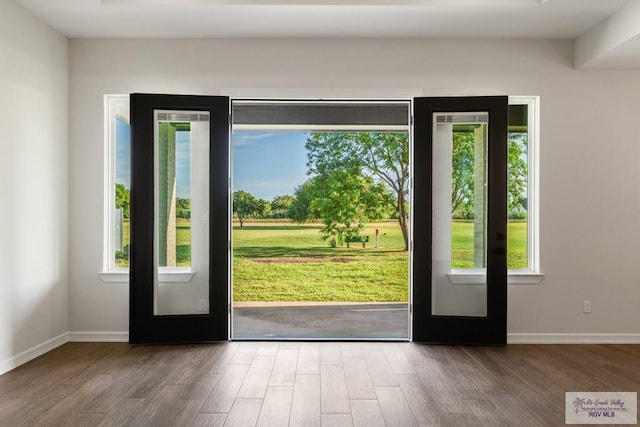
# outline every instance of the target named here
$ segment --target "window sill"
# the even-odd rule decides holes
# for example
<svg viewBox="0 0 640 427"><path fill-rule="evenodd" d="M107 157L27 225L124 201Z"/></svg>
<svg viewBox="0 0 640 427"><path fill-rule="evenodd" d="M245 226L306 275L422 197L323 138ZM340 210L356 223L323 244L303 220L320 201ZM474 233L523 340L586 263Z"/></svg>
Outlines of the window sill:
<svg viewBox="0 0 640 427"><path fill-rule="evenodd" d="M195 273L190 268L177 268L173 269L161 270L158 275L159 283L187 283L191 281ZM98 273L101 279L105 283L129 283L129 269L115 269L110 271L105 271Z"/></svg>
<svg viewBox="0 0 640 427"><path fill-rule="evenodd" d="M473 271L458 270L446 275L452 284L469 285L486 284L485 274L483 272ZM515 270L513 271L509 271L507 280L509 285L528 284L537 284L541 282L544 277L544 273L538 273L525 270Z"/></svg>
<svg viewBox="0 0 640 427"><path fill-rule="evenodd" d="M463 270L458 270L447 275L450 282L457 285L476 285L485 283L485 276L482 272L472 271L466 272ZM544 277L544 273L537 273L525 271L514 271L508 273L508 284L512 285L521 284L537 284L541 282ZM159 273L159 282L164 283L185 283L190 282L195 273L188 269L181 269L173 271L164 271ZM105 283L129 283L129 271L125 269L117 270L106 271L98 273L101 279Z"/></svg>

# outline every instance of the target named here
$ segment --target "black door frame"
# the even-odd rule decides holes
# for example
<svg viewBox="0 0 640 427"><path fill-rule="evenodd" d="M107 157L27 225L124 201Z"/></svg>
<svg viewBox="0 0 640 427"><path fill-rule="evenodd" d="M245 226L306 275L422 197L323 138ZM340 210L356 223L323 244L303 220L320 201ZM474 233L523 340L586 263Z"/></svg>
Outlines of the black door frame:
<svg viewBox="0 0 640 427"><path fill-rule="evenodd" d="M506 207L507 179L507 150L508 96L492 97L454 97L414 98L414 121L413 168L414 184L412 201L414 217L420 219L413 223L413 319L413 341L420 342L470 344L506 344L507 300L507 272L506 255L507 211ZM435 315L432 311L432 248L433 192L431 179L433 160L433 114L439 112L474 112L485 111L489 113L488 146L488 212L487 237L487 317L447 316Z"/></svg>
<svg viewBox="0 0 640 427"><path fill-rule="evenodd" d="M230 99L226 97L143 94L132 94L130 98L132 133L130 284L130 344L173 342L225 341L229 339L230 240L228 224L230 212L229 153ZM413 222L412 278L411 319L412 341L469 344L506 344L506 190L508 97L503 97L414 98L413 155L412 172L413 176L412 219L417 217L425 220ZM487 317L434 316L431 308L432 204L431 172L432 168L432 113L437 112L462 112L467 111L489 111L488 188L487 291ZM153 315L154 235L154 110L171 110L208 111L211 117L210 136L210 252L209 314L160 316ZM429 165L423 169L415 165Z"/></svg>
<svg viewBox="0 0 640 427"><path fill-rule="evenodd" d="M131 181L130 308L130 325L129 340L130 344L187 342L226 341L228 337L229 232L226 220L221 222L219 218L227 218L229 209L229 163L229 98L220 96L195 96L148 94L131 94L130 99L132 138L131 149ZM210 115L210 150L209 263L209 314L154 316L154 309L154 146L154 110L207 111Z"/></svg>

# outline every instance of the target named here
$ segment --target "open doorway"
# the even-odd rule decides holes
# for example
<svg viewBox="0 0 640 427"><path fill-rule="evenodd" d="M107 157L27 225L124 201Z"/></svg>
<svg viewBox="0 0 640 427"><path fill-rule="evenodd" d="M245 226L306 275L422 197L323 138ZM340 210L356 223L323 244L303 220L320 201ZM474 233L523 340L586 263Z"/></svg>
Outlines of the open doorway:
<svg viewBox="0 0 640 427"><path fill-rule="evenodd" d="M131 94L132 174L130 281L130 343L215 341L229 339L411 339L421 342L440 342L498 344L506 342L507 260L507 129L509 114L507 97L414 98L413 103L415 122L413 129L411 193L411 261L401 219L407 220L408 204L403 216L396 214L405 245L398 252L407 253L407 301L401 296L397 301L349 300L341 295L323 300L319 287L306 293L314 297L303 305L339 307L319 317L305 317L306 324L251 315L238 306L233 311L234 326L230 334L231 291L242 294L230 276L239 274L230 255L241 254L241 246L231 248L232 205L229 105L228 97L142 94ZM233 128L238 131L306 131L307 169L309 179L318 179L311 194L321 195L309 204L311 216L295 224L300 228L319 226L320 241L307 250L302 262L289 263L312 266L331 252L328 283L341 290L356 279L354 262L345 261L348 255L379 255L369 260L379 261L384 258L380 247L372 247L371 231L380 246L386 203L392 199L381 177L365 167L365 160L382 145L391 153L405 153L403 159L409 158L409 102L298 102L238 101L233 103ZM156 217L157 206L162 205L159 183L167 178L168 189L179 183L160 160L179 156L161 154L167 149L174 153L173 138L162 138L162 126L181 127L189 126L190 140L206 150L190 148L191 160L198 164L206 159L209 166L191 175L192 197L195 183L209 182L208 203L197 204L191 199L191 265L184 271L168 271L158 254L164 221ZM457 155L455 133L473 133L473 160L463 164L475 166L473 191L475 235L476 211L487 217L477 229L487 231L478 236L486 268L478 267L461 279L456 269L433 269L442 262L452 264L453 242L459 238L458 227L438 227L454 223L451 209L435 212L433 208L451 204L453 173L443 166L465 158ZM288 248L273 241L259 246L259 234L245 239L246 248L255 247L253 258L245 257L257 265L256 258L277 258L263 264L285 265L286 256L264 256L268 249ZM383 318L396 310L405 318L407 334L367 329L370 325L393 323ZM308 270L298 275L293 285L299 290L324 275ZM208 235L209 245L194 244L195 221L209 226L209 233L195 233L200 237ZM250 278L266 277L271 288L264 294L273 299L277 289L273 287L283 275L250 274ZM209 275L207 294L187 293L204 275ZM325 204L343 206L337 220L329 222ZM367 278L359 289L371 289L382 280L378 274ZM170 212L177 212L177 193L166 192ZM243 319L263 326L257 332L238 327ZM207 253L208 267L198 266L195 253ZM460 312L461 293L475 312ZM294 307L292 296L271 303ZM476 171L483 174L487 190L476 184ZM331 276L343 264L350 268L350 273ZM395 163L380 163L379 169L392 171ZM360 305L347 316L344 306ZM341 327L323 330L323 321ZM395 307L362 306L378 302ZM167 239L167 246L178 245L178 239ZM262 303L254 294L247 303ZM393 270L388 263L379 263L385 271ZM343 176L344 180L331 179L333 172ZM171 311L160 308L165 302L171 303ZM209 132L193 132L203 130L208 116ZM408 180L400 188L408 195ZM475 239L467 239L476 253ZM396 202L397 213L406 203ZM164 290L176 291L164 299ZM433 232L434 223L440 232L436 237ZM483 117L490 118L485 131ZM439 280L444 272L449 283ZM477 299L487 308L481 312ZM478 120L468 121L471 112ZM440 181L434 190L434 177ZM273 174L260 178L266 182ZM298 241L290 236L285 241Z"/></svg>
<svg viewBox="0 0 640 427"><path fill-rule="evenodd" d="M232 339L409 339L409 181L410 177L409 136L410 103L406 101L329 101L233 101L232 106L231 165L232 169Z"/></svg>

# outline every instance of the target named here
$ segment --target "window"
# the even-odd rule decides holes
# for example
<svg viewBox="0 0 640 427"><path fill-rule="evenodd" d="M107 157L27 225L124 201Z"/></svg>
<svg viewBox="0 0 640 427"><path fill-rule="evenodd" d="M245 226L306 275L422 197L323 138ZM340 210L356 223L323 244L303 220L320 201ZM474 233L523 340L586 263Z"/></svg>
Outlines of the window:
<svg viewBox="0 0 640 427"><path fill-rule="evenodd" d="M509 283L536 283L540 280L538 248L538 170L537 165L538 151L537 134L538 101L537 97L510 97L509 104L507 202L508 232L507 236ZM475 241L484 235L477 230L478 226L474 213L474 197L477 193L477 188L474 189L474 177L477 173L474 168L474 148L482 138L477 135L482 126L468 122L453 125L453 174L451 178L452 186L451 269L450 280L454 283L481 283L485 277L478 271L484 267L482 260L475 259L474 249L480 242Z"/></svg>
<svg viewBox="0 0 640 427"><path fill-rule="evenodd" d="M103 276L104 280L126 281L128 276L129 256L129 205L130 183L130 134L129 111L129 95L106 95L104 99L105 115L105 218L104 223L105 237L103 271L115 273L110 277Z"/></svg>
<svg viewBox="0 0 640 427"><path fill-rule="evenodd" d="M156 238L158 262L159 267L191 267L192 234L191 215L192 189L191 191L192 147L197 142L204 148L199 153L198 159L208 159L204 152L208 147L209 115L195 112L177 114L171 111L156 111L155 118L156 149L155 168L155 179L156 193L154 198L156 202L155 211ZM198 230L199 222L195 224L196 234L205 235L208 230ZM207 164L199 172L209 171ZM199 137L199 141L192 141L192 135ZM197 206L201 211L205 211L207 206ZM208 194L201 194L202 198L208 200ZM202 202L199 198L195 202ZM198 179L198 182L207 180ZM208 192L203 189L202 193Z"/></svg>
<svg viewBox="0 0 640 427"><path fill-rule="evenodd" d="M508 250L508 265L511 283L516 283L523 280L539 282L540 277L536 279L534 275L540 276L539 254L539 236L538 232L539 216L538 196L539 178L538 159L539 155L538 130L539 104L538 97L510 97L508 143L509 147L508 172Z"/></svg>
<svg viewBox="0 0 640 427"><path fill-rule="evenodd" d="M108 282L127 282L129 262L129 223L130 189L131 133L129 114L129 95L104 95L105 121L105 179L104 254L102 280ZM191 184L190 176L191 139L189 123L176 123L172 120L165 120L160 126L166 128L171 127L174 151L168 158L172 160L173 170L172 178L177 187L169 210L172 214L172 228L169 234L174 237L174 249L168 252L174 255L173 259L162 261L165 268L158 274L161 282L187 281L191 279L191 236L189 224L191 211Z"/></svg>
<svg viewBox="0 0 640 427"><path fill-rule="evenodd" d="M508 263L510 283L536 283L540 281L538 234L538 116L539 102L538 97L510 97L508 142L509 146L508 205ZM106 281L128 281L129 213L130 128L129 119L129 95L105 95L105 233L104 261L102 278ZM461 246L465 244L464 236L472 220L463 194L452 213L454 224L458 234L452 243L452 270L449 279L455 283L472 283L481 276L474 274L473 250L465 255L471 262L458 255L468 251L466 247L456 247L456 240ZM178 221L186 221L182 216L190 216L189 198L177 196ZM454 143L462 150L469 144L461 127L462 132L456 133L459 137ZM178 265L190 265L186 259ZM181 133L179 129L175 138L180 139ZM463 182L464 174L458 177ZM473 199L467 198L467 203Z"/></svg>

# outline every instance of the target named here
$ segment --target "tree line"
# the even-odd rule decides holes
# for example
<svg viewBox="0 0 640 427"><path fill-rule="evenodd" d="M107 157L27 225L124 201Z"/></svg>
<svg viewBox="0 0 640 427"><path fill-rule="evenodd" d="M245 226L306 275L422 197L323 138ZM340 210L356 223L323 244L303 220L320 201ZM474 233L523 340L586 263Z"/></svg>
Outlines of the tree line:
<svg viewBox="0 0 640 427"><path fill-rule="evenodd" d="M398 221L404 240L404 250L408 249L409 242L408 205L409 181L409 142L407 133L379 132L312 132L306 142L308 180L296 188L293 195L279 196L271 202L259 199L244 191L236 191L233 196L233 208L241 226L247 218L289 218L297 222L321 221L323 225L321 231L323 240L329 241L332 246L342 245L347 239L361 235L366 223L381 219L393 218ZM452 148L452 187L451 200L452 218L472 219L474 215L474 157L475 137L473 132L454 132ZM511 217L526 216L527 157L527 133L509 133L508 150L508 210Z"/></svg>
<svg viewBox="0 0 640 427"><path fill-rule="evenodd" d="M297 222L321 221L323 225L321 231L323 240L330 242L331 246L343 245L347 239L361 235L367 222L389 218L396 218L402 230L406 250L408 246L408 202L409 164L408 137L406 133L377 132L372 133L312 132L305 145L307 152L307 173L310 177L306 182L295 188L294 195L279 196L270 203L241 190L233 193L233 210L242 227L246 219L275 217L289 218Z"/></svg>
<svg viewBox="0 0 640 427"><path fill-rule="evenodd" d="M320 221L323 226L321 230L323 240L329 241L332 246L341 245L349 238L360 236L367 223L382 219L392 218L397 220L402 232L405 251L409 243L408 203L409 185L409 142L407 133L381 132L311 132L306 142L308 180L296 187L292 195L280 195L270 201L258 198L242 189L233 193L233 212L242 227L247 219L290 219L297 222ZM453 132L451 205L453 218L473 219L474 165L474 132ZM508 210L511 215L526 215L527 201L526 195L527 179L527 133L509 133L508 156ZM130 191L121 184L116 184L115 193L116 208L122 208L124 218L129 218ZM176 217L187 219L191 218L190 199L176 198Z"/></svg>
<svg viewBox="0 0 640 427"><path fill-rule="evenodd" d="M264 219L292 219L292 207L295 202L295 197L291 195L285 195L277 196L271 201L257 198L253 195L243 190L238 190L233 193L233 212L242 226L246 220L251 218Z"/></svg>
<svg viewBox="0 0 640 427"><path fill-rule="evenodd" d="M115 209L122 209L124 219L130 219L130 190L120 183L116 183L115 188ZM176 200L176 218L190 219L191 217L190 198L178 198Z"/></svg>
<svg viewBox="0 0 640 427"><path fill-rule="evenodd" d="M305 183L310 189L312 197L308 204L309 217L320 216L323 226L321 231L323 240L329 241L331 245L342 245L348 239L361 235L367 222L387 218L395 218L400 226L404 242L404 249L408 250L409 240L408 209L409 161L408 133L382 132L313 132L306 142L308 173L312 178Z"/></svg>

